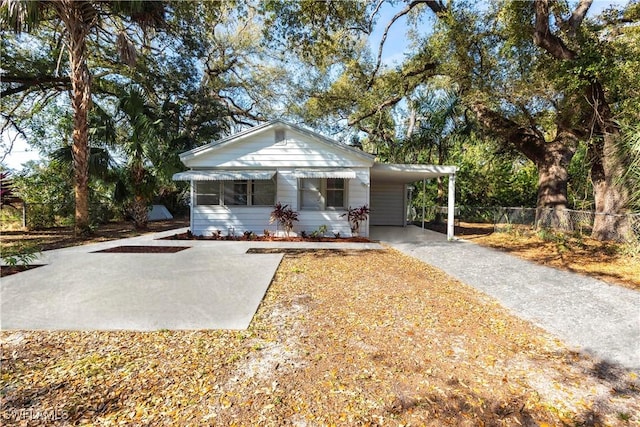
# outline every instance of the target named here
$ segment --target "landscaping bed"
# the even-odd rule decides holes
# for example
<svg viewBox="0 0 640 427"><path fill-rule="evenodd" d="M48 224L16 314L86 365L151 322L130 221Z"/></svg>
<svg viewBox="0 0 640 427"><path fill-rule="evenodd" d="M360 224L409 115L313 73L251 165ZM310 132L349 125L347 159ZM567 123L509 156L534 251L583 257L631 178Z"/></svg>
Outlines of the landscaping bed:
<svg viewBox="0 0 640 427"><path fill-rule="evenodd" d="M225 241L258 241L281 242L329 242L342 243L346 242L361 243L369 243L372 241L364 237L338 237L316 236L288 236L260 235L253 233L245 233L241 235L224 235L217 233L207 236L199 235L195 235L188 231L184 233L177 233L173 235L162 238L162 240L209 240L216 241L220 240Z"/></svg>
<svg viewBox="0 0 640 427"><path fill-rule="evenodd" d="M43 266L45 264L38 264L40 265L32 264L27 265L16 265L12 266L6 265L2 265L0 268L0 277L4 277L22 272L39 267Z"/></svg>
<svg viewBox="0 0 640 427"><path fill-rule="evenodd" d="M189 248L185 246L175 246L133 245L124 245L105 249L92 252L94 253L176 253Z"/></svg>

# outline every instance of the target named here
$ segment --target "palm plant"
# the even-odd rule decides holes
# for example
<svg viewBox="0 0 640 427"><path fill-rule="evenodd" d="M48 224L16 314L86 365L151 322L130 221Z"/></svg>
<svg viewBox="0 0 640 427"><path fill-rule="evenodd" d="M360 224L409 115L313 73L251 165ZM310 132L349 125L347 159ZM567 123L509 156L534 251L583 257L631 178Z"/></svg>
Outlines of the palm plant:
<svg viewBox="0 0 640 427"><path fill-rule="evenodd" d="M123 191L120 187L120 194L128 194L130 201L129 210L136 228L143 229L147 227L148 213L148 208L156 188L156 179L151 167L160 162L161 145L162 139L160 130L162 125L161 119L157 119L153 110L140 90L136 88L131 88L119 101L119 110L123 115L128 131L125 135L122 145L127 159L127 166L128 176L124 178L129 185L129 191Z"/></svg>
<svg viewBox="0 0 640 427"><path fill-rule="evenodd" d="M345 217L346 216L350 226L352 234L354 237L359 235L360 226L361 222L366 221L370 212L368 205L364 205L356 208L349 207L348 212L340 216Z"/></svg>
<svg viewBox="0 0 640 427"><path fill-rule="evenodd" d="M0 6L0 27L4 30L9 29L19 33L23 31L29 32L45 21L60 21L65 29L68 49L71 87L71 103L74 114L74 124L72 150L74 173L75 215L75 233L86 233L89 229L89 112L91 108L91 75L88 65L87 39L93 29L99 27L102 16L124 14L144 28L159 26L164 22L164 3L159 1L140 2L59 0L55 1L3 0ZM127 59L131 60L131 45L124 42L126 37L118 37L119 47Z"/></svg>
<svg viewBox="0 0 640 427"><path fill-rule="evenodd" d="M631 195L631 206L640 211L640 125L636 125L627 128L625 133L624 148L630 160L628 169L625 177L629 186Z"/></svg>
<svg viewBox="0 0 640 427"><path fill-rule="evenodd" d="M274 210L271 212L270 219L270 223L276 222L277 224L282 225L285 231L286 237L289 237L292 230L294 221L299 221L298 217L299 213L291 209L287 204L283 205L279 202L274 206Z"/></svg>

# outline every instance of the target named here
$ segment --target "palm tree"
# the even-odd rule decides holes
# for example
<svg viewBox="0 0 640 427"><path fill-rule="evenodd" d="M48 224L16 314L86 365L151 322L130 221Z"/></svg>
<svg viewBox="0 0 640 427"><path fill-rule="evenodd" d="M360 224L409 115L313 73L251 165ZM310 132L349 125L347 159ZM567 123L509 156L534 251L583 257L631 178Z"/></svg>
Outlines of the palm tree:
<svg viewBox="0 0 640 427"><path fill-rule="evenodd" d="M88 118L91 107L91 74L87 64L87 39L92 29L99 25L100 17L107 12L114 14L124 13L144 28L160 26L164 19L164 3L159 1L140 2L59 0L52 1L2 0L0 7L0 28L12 30L16 32L30 31L44 21L55 20L63 23L68 48L71 88L71 103L74 114L74 124L72 149L74 173L75 215L75 234L83 234L89 232L89 176L88 172L89 156L89 129Z"/></svg>
<svg viewBox="0 0 640 427"><path fill-rule="evenodd" d="M447 164L450 159L450 153L454 146L460 139L461 135L468 133L468 123L464 122L460 106L460 98L456 91L429 85L416 91L415 98L410 101L410 115L405 138L400 148L401 161L412 163L423 163L443 165ZM436 202L440 207L444 203L445 189L442 177L437 177L437 197ZM436 213L436 222L440 222L441 213Z"/></svg>
<svg viewBox="0 0 640 427"><path fill-rule="evenodd" d="M145 229L148 221L148 207L154 193L156 180L151 170L151 166L159 166L160 160L158 154L162 155L161 119L156 118L153 109L146 100L140 89L132 88L120 99L119 109L124 115L126 122L126 126L129 130L125 136L126 140L122 143L127 159L127 167L129 175L126 179L130 185L132 194L130 212L136 229Z"/></svg>

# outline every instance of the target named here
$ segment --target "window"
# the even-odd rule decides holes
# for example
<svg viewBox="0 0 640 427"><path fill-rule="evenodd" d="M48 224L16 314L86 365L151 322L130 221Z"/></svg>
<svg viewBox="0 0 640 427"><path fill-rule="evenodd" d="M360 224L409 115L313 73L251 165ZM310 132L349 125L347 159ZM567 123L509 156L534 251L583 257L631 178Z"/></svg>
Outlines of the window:
<svg viewBox="0 0 640 427"><path fill-rule="evenodd" d="M326 206L333 208L345 208L345 180L340 178L326 178Z"/></svg>
<svg viewBox="0 0 640 427"><path fill-rule="evenodd" d="M302 178L299 183L300 195L300 210L307 210L344 209L346 198L346 189L345 180L341 178Z"/></svg>
<svg viewBox="0 0 640 427"><path fill-rule="evenodd" d="M275 204L276 194L276 186L274 180L252 180L251 195L251 205L258 206L272 206Z"/></svg>
<svg viewBox="0 0 640 427"><path fill-rule="evenodd" d="M195 181L196 205L219 205L220 201L220 183L217 181Z"/></svg>
<svg viewBox="0 0 640 427"><path fill-rule="evenodd" d="M216 205L239 206L274 206L276 197L276 182L272 179L270 180L245 180L223 181L195 181L195 199L196 205Z"/></svg>
<svg viewBox="0 0 640 427"><path fill-rule="evenodd" d="M248 205L248 197L247 191L248 189L247 180L238 180L234 181L223 181L224 193L224 205Z"/></svg>
<svg viewBox="0 0 640 427"><path fill-rule="evenodd" d="M321 189L321 178L306 178L300 180L300 206L302 210L323 210L324 201Z"/></svg>

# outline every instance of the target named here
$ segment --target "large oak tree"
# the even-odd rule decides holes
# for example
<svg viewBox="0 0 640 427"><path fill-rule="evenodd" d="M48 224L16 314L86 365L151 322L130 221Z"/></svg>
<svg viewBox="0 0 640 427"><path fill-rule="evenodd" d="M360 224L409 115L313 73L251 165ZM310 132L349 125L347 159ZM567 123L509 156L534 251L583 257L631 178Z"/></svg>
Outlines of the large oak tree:
<svg viewBox="0 0 640 427"><path fill-rule="evenodd" d="M571 4L566 1L541 0L493 2L485 8L438 0L408 0L386 24L377 56L374 60L362 55L357 64L347 62L338 78L322 93L312 95L313 105L335 106L340 109L353 108L348 117L348 125L373 133L369 123L384 124L390 109L436 75L447 75L460 92L462 101L486 130L533 161L539 171L538 208L550 208L554 213L552 220L559 222L568 206L567 191L569 164L580 143L586 141L589 145L591 176L593 183L596 217L592 236L601 240L626 238L629 231L626 215L628 207L628 190L619 179L624 169L620 156L616 155L616 142L620 133L612 108L609 84L632 59L612 58L611 41L604 30L586 18L592 1L584 0ZM368 36L384 1L371 3L366 10L344 9L336 1L319 8L314 1L292 2L282 1L272 8L280 17L282 34L302 38L306 42L290 48L301 50L303 58L338 43L339 39L357 38L354 31ZM415 47L399 67L391 69L381 64L382 51L389 29L404 17L410 17L418 26L426 16L432 17L433 27L415 41ZM346 34L334 25L308 27L310 21L339 23L350 31ZM345 81L354 88L350 93ZM621 97L630 97L628 89ZM380 139L385 135L378 131Z"/></svg>

